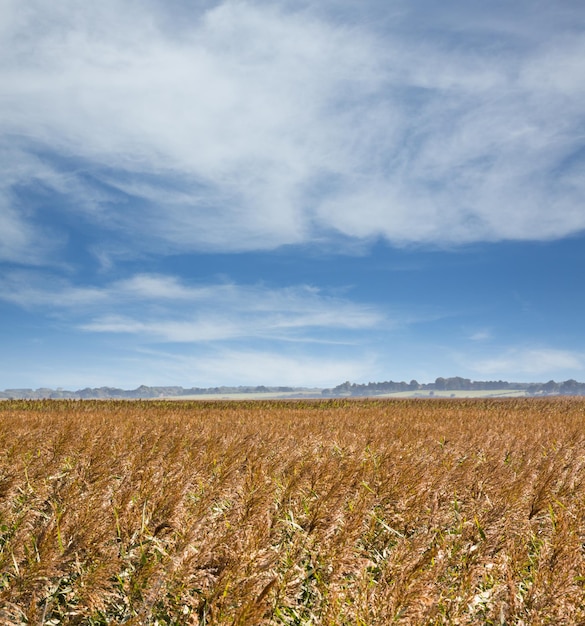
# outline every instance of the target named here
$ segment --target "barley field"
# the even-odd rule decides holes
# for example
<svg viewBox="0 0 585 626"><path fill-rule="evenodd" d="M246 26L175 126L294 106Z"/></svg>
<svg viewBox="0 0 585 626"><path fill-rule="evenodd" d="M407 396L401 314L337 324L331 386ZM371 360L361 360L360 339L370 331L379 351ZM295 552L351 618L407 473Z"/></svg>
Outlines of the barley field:
<svg viewBox="0 0 585 626"><path fill-rule="evenodd" d="M567 399L363 400L205 402L8 401L0 404L0 624L88 624L306 625L585 624L585 400Z"/></svg>

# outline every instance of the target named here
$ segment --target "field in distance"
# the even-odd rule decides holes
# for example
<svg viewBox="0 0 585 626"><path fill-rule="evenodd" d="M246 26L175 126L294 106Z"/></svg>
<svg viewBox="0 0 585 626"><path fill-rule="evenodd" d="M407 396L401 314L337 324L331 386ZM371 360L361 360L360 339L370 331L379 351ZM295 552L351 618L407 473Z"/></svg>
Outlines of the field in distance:
<svg viewBox="0 0 585 626"><path fill-rule="evenodd" d="M162 398L166 400L183 401L185 400L192 401L233 400L237 401L258 400L300 399L307 398L316 398L321 397L321 389L308 389L289 392L257 392L229 393L221 394L215 393L175 396L166 398Z"/></svg>
<svg viewBox="0 0 585 626"><path fill-rule="evenodd" d="M181 624L298 625L585 624L585 398L509 398L425 400L350 399L224 402L42 401L5 401L0 406L0 624Z"/></svg>
<svg viewBox="0 0 585 626"><path fill-rule="evenodd" d="M401 399L414 398L487 398L510 397L526 397L526 390L504 389L498 390L465 390L443 391L424 390L416 391L405 391L376 394L368 396L356 396L356 398L397 398ZM164 398L170 400L202 400L206 401L213 400L261 400L284 399L299 399L304 397L308 399L323 397L320 389L310 389L305 391L285 392L273 392L214 394L202 394Z"/></svg>
<svg viewBox="0 0 585 626"><path fill-rule="evenodd" d="M385 394L375 397L396 398L495 398L526 397L526 390L504 389L494 390L453 390L435 391L431 390L411 391L404 391Z"/></svg>

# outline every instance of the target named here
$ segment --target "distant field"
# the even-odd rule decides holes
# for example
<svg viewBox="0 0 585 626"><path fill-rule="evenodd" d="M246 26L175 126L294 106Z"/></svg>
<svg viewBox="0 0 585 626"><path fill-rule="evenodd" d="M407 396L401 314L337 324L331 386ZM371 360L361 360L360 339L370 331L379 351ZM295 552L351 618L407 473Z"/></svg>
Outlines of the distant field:
<svg viewBox="0 0 585 626"><path fill-rule="evenodd" d="M510 399L257 401L211 402L5 401L0 406L0 624L86 625L113 624L332 625L585 624L585 398Z"/></svg>
<svg viewBox="0 0 585 626"><path fill-rule="evenodd" d="M420 391L414 392L410 391L385 394L379 397L396 398L411 398L415 397L428 398L486 398L509 397L526 397L525 391L521 390L499 389L501 390L493 390L471 391L466 390L448 391Z"/></svg>
<svg viewBox="0 0 585 626"><path fill-rule="evenodd" d="M164 398L166 400L188 400L192 401L201 400L205 401L216 400L234 400L238 401L257 400L265 400L284 399L291 398L295 399L300 398L314 398L320 396L320 390L311 391L282 392L235 393L217 394L201 394L176 396Z"/></svg>
<svg viewBox="0 0 585 626"><path fill-rule="evenodd" d="M500 389L502 390L470 391L414 391L395 392L363 397L376 398L397 398L401 399L412 398L486 398L509 397L525 397L525 392L521 390ZM189 396L176 396L166 399L171 400L264 400L306 397L307 398L317 398L321 395L318 389L313 391L283 393L281 392L258 393L205 394L201 394Z"/></svg>
<svg viewBox="0 0 585 626"><path fill-rule="evenodd" d="M251 400L305 399L320 399L324 397L320 388L299 390L288 392L269 392L211 393L187 395L160 396L156 398L127 398L133 400L143 399L154 400L191 401L230 400L242 401ZM375 394L368 396L353 396L357 398L440 398L469 398L526 397L526 392L521 390L500 389L502 390L470 391L431 391L427 390L395 392ZM332 397L346 398L351 396L340 395ZM111 398L98 398L102 400L114 400ZM0 397L0 400L13 399Z"/></svg>

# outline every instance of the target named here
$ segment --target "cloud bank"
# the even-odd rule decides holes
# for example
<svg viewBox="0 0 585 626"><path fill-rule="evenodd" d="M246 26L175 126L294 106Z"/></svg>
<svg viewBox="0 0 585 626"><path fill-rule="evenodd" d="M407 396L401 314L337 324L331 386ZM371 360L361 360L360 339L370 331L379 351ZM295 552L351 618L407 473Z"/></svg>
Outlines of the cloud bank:
<svg viewBox="0 0 585 626"><path fill-rule="evenodd" d="M104 252L102 237L131 255L158 252L261 250L289 244L321 243L342 237L367 241L381 237L395 245L418 244L436 246L510 239L547 240L573 234L585 229L585 188L583 143L585 82L585 44L578 30L583 21L573 2L560 2L559 17L538 25L538 40L504 18L473 21L463 9L465 37L454 19L459 1L439 16L425 2L377 4L384 28L376 28L342 3L291 5L285 2L231 1L202 3L195 9L176 3L107 1L96 3L3 0L0 6L0 101L1 165L5 174L0 187L0 260L35 264L54 256L67 232L50 232L53 247L47 244L46 222L57 212L95 227L94 247Z"/></svg>

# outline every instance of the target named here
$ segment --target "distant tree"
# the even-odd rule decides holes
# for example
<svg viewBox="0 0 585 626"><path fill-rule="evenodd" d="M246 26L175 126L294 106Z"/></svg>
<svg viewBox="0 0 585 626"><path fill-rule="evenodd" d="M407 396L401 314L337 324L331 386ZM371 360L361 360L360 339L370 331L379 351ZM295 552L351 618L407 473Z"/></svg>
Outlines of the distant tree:
<svg viewBox="0 0 585 626"><path fill-rule="evenodd" d="M535 395L541 391L542 384L531 384L526 388L526 392L530 395Z"/></svg>
<svg viewBox="0 0 585 626"><path fill-rule="evenodd" d="M436 390L445 390L446 388L446 379L442 377L437 377L434 384Z"/></svg>
<svg viewBox="0 0 585 626"><path fill-rule="evenodd" d="M341 395L350 394L352 389L352 385L349 380L335 387L331 392L335 395Z"/></svg>
<svg viewBox="0 0 585 626"><path fill-rule="evenodd" d="M584 386L573 379L568 379L570 380L565 381L560 385L559 392L564 395L580 395L582 392L581 388Z"/></svg>
<svg viewBox="0 0 585 626"><path fill-rule="evenodd" d="M467 390L471 389L471 380L460 377L452 377L445 380L445 389L452 390Z"/></svg>
<svg viewBox="0 0 585 626"><path fill-rule="evenodd" d="M560 386L560 384L555 382L554 380L549 380L548 382L543 384L542 387L542 391L547 394L551 394L558 393Z"/></svg>

